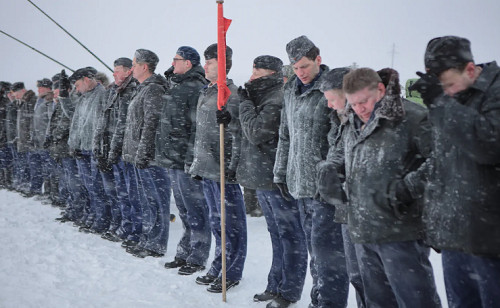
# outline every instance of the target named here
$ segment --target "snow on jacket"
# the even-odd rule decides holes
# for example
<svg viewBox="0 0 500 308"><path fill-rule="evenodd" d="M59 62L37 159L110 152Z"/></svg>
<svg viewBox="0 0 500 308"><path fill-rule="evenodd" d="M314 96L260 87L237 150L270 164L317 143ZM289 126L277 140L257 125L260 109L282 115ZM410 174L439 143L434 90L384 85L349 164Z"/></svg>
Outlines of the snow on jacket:
<svg viewBox="0 0 500 308"><path fill-rule="evenodd" d="M286 183L291 194L295 199L304 198L313 198L316 192L316 180L317 174L316 165L326 158L329 146L327 137L331 128L330 117L331 109L327 106L327 102L319 88L323 77L328 70L327 66L321 65L319 78L310 89L301 94L298 90L297 76L293 76L287 83L284 90L284 105L282 110L279 134L279 140L274 169L274 183Z"/></svg>
<svg viewBox="0 0 500 308"><path fill-rule="evenodd" d="M220 161L219 126L216 121L217 99L218 88L216 84L203 88L200 95L197 108L195 144L193 152L194 158L189 173L193 175L197 175L218 182L220 181ZM229 170L236 171L238 164L240 154L241 132L241 127L239 121L239 109L240 99L236 87L231 79L227 79L227 85L231 93L226 105L227 111L230 112L232 119L225 131L224 146L224 163L226 172Z"/></svg>
<svg viewBox="0 0 500 308"><path fill-rule="evenodd" d="M112 152L112 156L120 157L123 145L123 138L125 131L127 114L129 103L137 85L136 81L131 75L119 86L114 86L109 89L106 101L102 111L99 116L93 138L93 149L97 150L101 158L107 159L110 152Z"/></svg>
<svg viewBox="0 0 500 308"><path fill-rule="evenodd" d="M176 169L184 169L186 165L191 165L193 157L193 153L196 125L196 111L200 90L208 83L204 76L204 70L201 66L197 65L184 74L175 74L170 78L171 86L166 96L166 102L163 106L160 118L160 122L156 139L156 145L155 164L162 167Z"/></svg>
<svg viewBox="0 0 500 308"><path fill-rule="evenodd" d="M155 151L155 139L159 118L160 112L164 103L164 96L167 86L167 81L162 75L154 74L137 86L136 90L131 97L128 110L122 152L123 160L130 163L135 163L144 164L150 162L154 159Z"/></svg>
<svg viewBox="0 0 500 308"><path fill-rule="evenodd" d="M52 111L53 92L48 92L39 97L35 105L34 109L32 125L32 135L33 145L35 150L43 150L43 146L45 139L46 132L49 120L49 115Z"/></svg>
<svg viewBox="0 0 500 308"><path fill-rule="evenodd" d="M6 147L7 143L7 110L9 102L8 98L2 94L1 96L0 94L0 148Z"/></svg>
<svg viewBox="0 0 500 308"><path fill-rule="evenodd" d="M71 123L72 118L67 115L63 110L61 103L57 102L54 106L54 109L50 115L50 119L47 128L46 132L46 136L50 136L52 141L48 148L49 153L51 157L57 160L64 158L69 157L69 150L68 141ZM70 99L67 103L69 104L74 103Z"/></svg>
<svg viewBox="0 0 500 308"><path fill-rule="evenodd" d="M423 201L422 194L423 184L420 180L421 167L429 156L431 147L429 122L426 109L418 104L392 96L386 94L382 100L378 102L371 119L360 129L361 122L354 112L349 113L348 121L343 128L341 140L336 150L344 155L335 155L337 165L345 164L345 188L349 202L347 208L349 230L353 241L357 243L378 243L417 240L423 238L423 226L421 217ZM402 180L410 192L413 200L407 204L401 204L390 199L395 193L391 185L397 180ZM343 157L343 161L337 161Z"/></svg>
<svg viewBox="0 0 500 308"><path fill-rule="evenodd" d="M16 102L14 101L8 101L7 105L6 106L6 134L7 142L10 144L14 143L15 145L17 138L17 111L18 107Z"/></svg>
<svg viewBox="0 0 500 308"><path fill-rule="evenodd" d="M37 98L35 94L32 90L28 90L18 102L17 121L16 132L17 130L17 148L18 152L28 152L33 150L33 144L31 136L32 123L33 117L33 112L34 108Z"/></svg>
<svg viewBox="0 0 500 308"><path fill-rule="evenodd" d="M281 110L283 105L283 80L281 76L270 75L256 79L245 84L245 87L250 99L242 102L239 108L242 132L241 153L240 161L237 168L237 180L243 186L251 189L268 190L272 190L277 188L273 181L273 171L279 137L279 130Z"/></svg>
<svg viewBox="0 0 500 308"><path fill-rule="evenodd" d="M430 109L430 119L433 130L433 158L426 193L426 203L424 209L424 220L426 224L426 242L437 249L455 250L478 255L500 256L500 87L500 69L495 61L481 66L483 70L471 88L455 97L443 96L437 99L436 106Z"/></svg>
<svg viewBox="0 0 500 308"><path fill-rule="evenodd" d="M100 83L95 88L82 94L76 100L74 106L74 112L70 129L70 133L68 143L71 150L78 149L88 151L92 151L92 145L93 136L97 121L98 115L100 114L106 99L106 90Z"/></svg>

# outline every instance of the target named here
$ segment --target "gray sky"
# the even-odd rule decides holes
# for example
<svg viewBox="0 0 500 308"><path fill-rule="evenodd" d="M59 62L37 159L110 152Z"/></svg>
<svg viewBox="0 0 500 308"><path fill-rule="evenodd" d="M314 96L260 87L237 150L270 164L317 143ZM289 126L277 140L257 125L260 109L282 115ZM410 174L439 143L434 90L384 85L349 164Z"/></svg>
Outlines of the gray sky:
<svg viewBox="0 0 500 308"><path fill-rule="evenodd" d="M228 31L227 42L234 52L232 69L229 75L240 86L250 77L253 59L259 55L268 54L280 57L285 63L289 63L284 46L292 39L305 34L320 48L323 62L331 68L350 65L355 61L358 65L378 69L391 66L393 44L395 48L394 66L400 73L402 83L415 76L414 71L423 69L423 55L427 42L433 37L445 35L456 35L466 37L471 40L476 63L487 62L500 59L500 0L479 0L475 1L455 0L382 1L364 0L339 1L333 0L226 0L224 4L225 17L234 20ZM31 0L71 33L111 67L116 58L125 56L132 58L136 49L145 48L156 52L160 58L157 73L161 73L171 65L171 60L180 45L191 45L202 55L205 48L217 39L216 28L217 6L215 0L144 0L140 1L120 0ZM90 66L104 72L112 79L111 73L86 51L27 1L21 0L1 0L0 19L0 29L31 45L73 69ZM27 87L35 90L36 80L51 76L60 71L62 67L0 33L0 57L2 61L0 72L0 81L24 81Z"/></svg>

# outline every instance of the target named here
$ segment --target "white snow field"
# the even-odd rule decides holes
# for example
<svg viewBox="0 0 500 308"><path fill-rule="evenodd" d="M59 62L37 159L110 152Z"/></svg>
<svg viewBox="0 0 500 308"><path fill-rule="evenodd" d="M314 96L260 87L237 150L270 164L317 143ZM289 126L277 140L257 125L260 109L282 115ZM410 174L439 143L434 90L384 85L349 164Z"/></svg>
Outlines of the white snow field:
<svg viewBox="0 0 500 308"><path fill-rule="evenodd" d="M162 258L152 258L138 259L127 253L119 244L102 239L98 235L81 233L70 223L60 223L53 220L59 216L60 210L33 198L27 199L14 192L0 190L0 308L37 307L118 307L122 308L135 307L191 308L209 307L265 307L265 303L253 303L253 295L265 289L268 271L271 263L271 245L264 218L254 218L247 216L248 226L248 251L243 278L239 286L227 291L227 302L223 304L221 295L207 292L206 287L195 284L195 276L179 276L176 270L168 270L163 267L164 263L173 259L177 243L181 235L182 225L179 219L171 224L167 255ZM443 302L443 307L447 307L445 297L440 256L434 253L431 257L435 272L438 290ZM311 278L308 274L301 300L292 306L298 308L308 307ZM351 286L348 307L356 307L355 297ZM172 200L171 212L177 214L177 208ZM212 242L212 254L215 246Z"/></svg>

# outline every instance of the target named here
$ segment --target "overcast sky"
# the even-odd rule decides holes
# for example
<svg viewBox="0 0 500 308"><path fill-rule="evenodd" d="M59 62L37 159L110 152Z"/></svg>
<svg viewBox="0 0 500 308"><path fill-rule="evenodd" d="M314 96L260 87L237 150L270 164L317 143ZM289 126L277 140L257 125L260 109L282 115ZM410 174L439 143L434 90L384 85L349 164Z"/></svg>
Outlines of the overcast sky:
<svg viewBox="0 0 500 308"><path fill-rule="evenodd" d="M268 54L280 57L285 63L289 63L285 47L290 40L301 35L306 35L320 48L323 62L331 68L350 65L355 62L359 65L379 69L393 65L401 74L402 82L414 77L414 71L423 69L423 56L427 42L433 37L445 35L456 35L466 37L471 40L476 63L487 62L500 59L500 1L496 0L417 0L410 1L396 0L391 1L357 0L346 1L324 0L226 0L224 4L225 16L233 21L228 31L227 42L233 49L233 67L229 75L238 86L247 81L251 73L253 59L259 55ZM140 1L122 0L31 0L71 33L112 68L114 59L125 56L132 58L136 49L145 48L156 52L160 59L156 73L161 73L171 65L171 60L180 45L189 45L197 49L201 55L206 47L217 40L216 27L217 9L216 0L144 0ZM111 73L91 55L26 0L1 0L0 17L0 29L38 49L73 69L92 65L112 78ZM0 56L1 60L0 81L24 81L27 87L35 90L36 80L51 76L60 71L62 67L0 33Z"/></svg>

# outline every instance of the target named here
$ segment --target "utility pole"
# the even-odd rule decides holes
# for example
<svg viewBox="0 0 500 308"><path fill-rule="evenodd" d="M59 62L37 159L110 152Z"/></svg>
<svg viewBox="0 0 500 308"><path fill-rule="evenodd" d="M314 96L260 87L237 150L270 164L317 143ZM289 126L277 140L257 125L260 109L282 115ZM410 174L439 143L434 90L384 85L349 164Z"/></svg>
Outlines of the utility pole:
<svg viewBox="0 0 500 308"><path fill-rule="evenodd" d="M395 48L395 44L394 42L392 47L391 54L391 66L389 67L394 68L394 60L396 52Z"/></svg>

